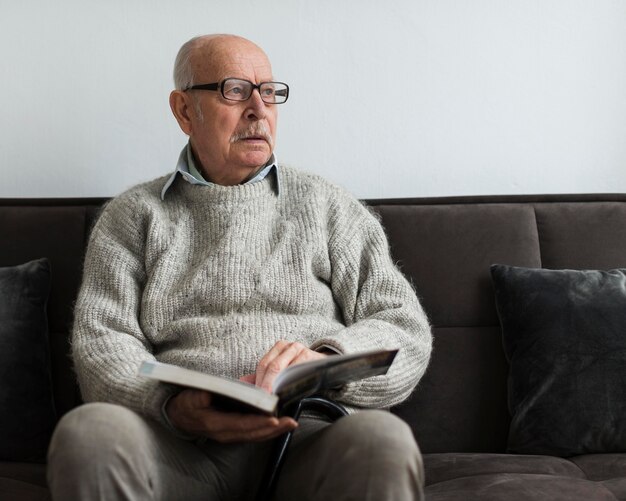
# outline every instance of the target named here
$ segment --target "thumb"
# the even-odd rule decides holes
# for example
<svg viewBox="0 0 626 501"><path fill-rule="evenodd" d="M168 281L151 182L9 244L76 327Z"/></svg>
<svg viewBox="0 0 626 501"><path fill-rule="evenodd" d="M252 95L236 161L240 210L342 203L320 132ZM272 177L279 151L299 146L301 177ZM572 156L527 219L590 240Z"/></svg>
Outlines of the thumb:
<svg viewBox="0 0 626 501"><path fill-rule="evenodd" d="M206 391L202 390L190 390L190 400L193 406L197 408L209 407L211 404L212 398L210 393Z"/></svg>

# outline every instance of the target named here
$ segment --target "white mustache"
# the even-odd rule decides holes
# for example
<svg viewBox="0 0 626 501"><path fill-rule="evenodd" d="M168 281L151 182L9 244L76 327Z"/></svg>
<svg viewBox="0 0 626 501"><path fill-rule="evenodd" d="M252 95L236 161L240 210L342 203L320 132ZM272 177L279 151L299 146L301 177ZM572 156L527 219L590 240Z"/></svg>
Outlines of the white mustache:
<svg viewBox="0 0 626 501"><path fill-rule="evenodd" d="M236 132L232 135L230 139L230 143L232 143L252 137L261 137L271 146L273 142L270 134L266 126L262 122L258 122L253 125L242 131Z"/></svg>

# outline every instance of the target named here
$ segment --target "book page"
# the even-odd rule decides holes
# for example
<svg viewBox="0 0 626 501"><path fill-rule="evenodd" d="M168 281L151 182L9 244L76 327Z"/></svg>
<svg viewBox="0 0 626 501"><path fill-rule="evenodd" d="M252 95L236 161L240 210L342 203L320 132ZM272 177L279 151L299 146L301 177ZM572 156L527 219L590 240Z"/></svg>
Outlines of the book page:
<svg viewBox="0 0 626 501"><path fill-rule="evenodd" d="M287 368L280 373L274 383L274 393L279 396L281 406L285 405L294 400L310 396L321 391L333 389L349 382L386 373L399 350L395 350L380 350L349 355L332 355L324 359L295 365Z"/></svg>

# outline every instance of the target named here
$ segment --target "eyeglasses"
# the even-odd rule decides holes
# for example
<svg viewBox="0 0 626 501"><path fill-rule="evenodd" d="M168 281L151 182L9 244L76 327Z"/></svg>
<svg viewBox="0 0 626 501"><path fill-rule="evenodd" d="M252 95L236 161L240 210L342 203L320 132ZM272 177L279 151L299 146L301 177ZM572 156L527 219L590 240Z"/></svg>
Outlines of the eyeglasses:
<svg viewBox="0 0 626 501"><path fill-rule="evenodd" d="M266 103L271 104L281 104L287 101L289 94L289 86L282 82L262 82L258 85L246 80L234 78L226 78L220 82L205 84L193 85L184 90L206 90L215 91L219 90L225 99L233 101L245 101L250 98L254 89L258 89L262 100Z"/></svg>

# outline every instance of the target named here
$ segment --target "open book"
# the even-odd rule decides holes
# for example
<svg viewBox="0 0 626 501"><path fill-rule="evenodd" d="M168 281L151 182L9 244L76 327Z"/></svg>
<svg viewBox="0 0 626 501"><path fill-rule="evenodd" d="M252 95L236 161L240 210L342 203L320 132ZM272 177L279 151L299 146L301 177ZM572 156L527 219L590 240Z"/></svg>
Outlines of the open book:
<svg viewBox="0 0 626 501"><path fill-rule="evenodd" d="M145 361L140 364L139 375L176 385L210 391L217 399L217 404L227 410L236 410L241 411L245 409L270 414L275 414L287 405L291 403L326 390L337 388L346 383L386 373L399 350L395 349L371 351L348 355L332 355L322 359L290 366L280 372L273 384L273 392L269 393L251 384L155 361Z"/></svg>

